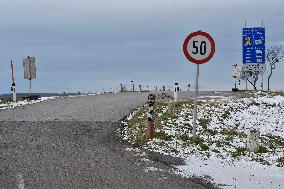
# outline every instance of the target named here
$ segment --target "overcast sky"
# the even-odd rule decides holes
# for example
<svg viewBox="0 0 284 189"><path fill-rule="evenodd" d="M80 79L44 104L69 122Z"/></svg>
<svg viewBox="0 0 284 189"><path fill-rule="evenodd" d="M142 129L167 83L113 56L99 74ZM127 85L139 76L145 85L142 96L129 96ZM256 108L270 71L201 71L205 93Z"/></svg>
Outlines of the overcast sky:
<svg viewBox="0 0 284 189"><path fill-rule="evenodd" d="M267 46L284 44L284 0L197 0L79 0L0 0L0 29L1 33L0 42L0 94L9 92L11 83L10 74L10 60L15 61L15 77L18 92L28 92L28 81L23 79L23 72L22 61L25 56L36 56L37 78L33 83L33 92L92 91L111 88L116 89L120 83L127 84L132 80L137 84L149 85L170 86L178 81L183 89L189 83L194 84L196 65L188 62L182 51L182 45L185 38L190 33L201 29L211 34L216 44L216 52L211 62L200 66L200 84L201 90L230 90L235 82L231 77L231 64L242 63L242 28L247 20L247 27L259 27L263 19L266 30L266 40ZM284 90L283 79L284 64L278 66L272 77L272 89ZM265 87L267 86L265 75Z"/></svg>

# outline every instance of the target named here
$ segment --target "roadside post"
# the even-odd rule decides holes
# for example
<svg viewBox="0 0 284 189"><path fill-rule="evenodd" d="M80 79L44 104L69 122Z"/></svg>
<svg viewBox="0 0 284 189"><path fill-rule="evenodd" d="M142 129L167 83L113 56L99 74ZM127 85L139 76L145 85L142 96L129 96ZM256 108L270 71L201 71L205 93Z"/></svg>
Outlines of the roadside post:
<svg viewBox="0 0 284 189"><path fill-rule="evenodd" d="M247 134L247 141L246 145L247 149L251 152L256 152L258 150L259 146L260 131L258 130L249 130Z"/></svg>
<svg viewBox="0 0 284 189"><path fill-rule="evenodd" d="M215 44L214 40L208 33L201 31L196 31L198 32L194 32L187 36L183 44L183 50L184 54L189 61L196 64L197 66L196 72L195 87L194 111L193 130L193 140L197 139L196 138L196 130L197 110L198 89L199 69L199 65L208 62L213 56L215 52Z"/></svg>
<svg viewBox="0 0 284 189"><path fill-rule="evenodd" d="M178 88L178 83L175 83L174 90L174 102L177 102L178 96L179 86Z"/></svg>
<svg viewBox="0 0 284 189"><path fill-rule="evenodd" d="M13 98L13 102L16 102L16 86L14 76L14 65L12 60L11 63L11 77L12 81L11 90Z"/></svg>
<svg viewBox="0 0 284 189"><path fill-rule="evenodd" d="M133 93L134 91L134 83L135 82L131 81L131 85L132 89L131 89Z"/></svg>
<svg viewBox="0 0 284 189"><path fill-rule="evenodd" d="M147 129L146 133L147 139L151 139L153 138L154 128L153 122L154 112L155 95L153 94L149 94L147 102L148 102L148 106L149 110L148 108L147 119Z"/></svg>

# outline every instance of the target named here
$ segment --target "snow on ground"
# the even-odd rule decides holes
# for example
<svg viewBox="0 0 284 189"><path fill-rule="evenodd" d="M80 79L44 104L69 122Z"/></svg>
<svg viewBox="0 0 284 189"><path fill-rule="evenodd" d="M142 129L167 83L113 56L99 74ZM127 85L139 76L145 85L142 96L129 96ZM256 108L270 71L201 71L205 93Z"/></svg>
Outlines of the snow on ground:
<svg viewBox="0 0 284 189"><path fill-rule="evenodd" d="M41 97L41 98L37 100L33 100L29 101L27 100L19 101L15 102L7 101L0 100L0 110L6 109L13 108L26 105L31 104L32 104L48 100L51 100L57 98L56 96L52 97Z"/></svg>
<svg viewBox="0 0 284 189"><path fill-rule="evenodd" d="M141 145L143 148L160 153L183 158L187 165L177 166L177 173L189 176L201 177L214 182L221 188L249 188L253 189L264 188L284 188L284 97L265 93L256 93L254 97L246 98L224 97L209 96L201 98L198 103L197 140L193 142L191 133L193 118L193 102L189 101L157 103L155 107L156 115L154 123L155 127L155 135L153 141L147 141L145 136L146 114L148 108L144 107L130 115L125 124L127 125L124 130L124 138L132 143ZM261 134L260 141L260 146L257 152L249 152L246 148L246 142L247 132L252 129L259 130Z"/></svg>
<svg viewBox="0 0 284 189"><path fill-rule="evenodd" d="M183 173L176 172L185 176L195 176L200 177L204 176L209 175L213 179L215 183L219 183L219 187L224 188L233 188L248 189L246 188L255 189L272 189L277 188L281 189L284 188L284 182L283 184L284 174L284 169L276 166L270 166L268 167L255 162L239 161L231 164L226 161L219 158L214 157L210 157L204 160L198 157L192 157L186 159L186 165L176 167Z"/></svg>
<svg viewBox="0 0 284 189"><path fill-rule="evenodd" d="M11 108L16 108L14 107L22 106L30 104L32 104L48 100L50 100L60 97L58 96L55 96L51 97L40 97L40 99L36 100L25 100L14 102L13 103L10 99L9 101L5 100L0 100L0 110ZM102 94L100 93L91 93L89 94L73 95L68 95L68 97L72 98L82 96L80 97L88 96L92 96Z"/></svg>

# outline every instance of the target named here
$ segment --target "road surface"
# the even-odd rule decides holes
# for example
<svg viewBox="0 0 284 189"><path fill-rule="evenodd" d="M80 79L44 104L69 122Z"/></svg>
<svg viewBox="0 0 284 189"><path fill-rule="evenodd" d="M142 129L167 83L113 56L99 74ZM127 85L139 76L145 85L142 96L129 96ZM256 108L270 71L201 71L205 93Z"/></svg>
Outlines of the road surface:
<svg viewBox="0 0 284 189"><path fill-rule="evenodd" d="M17 188L21 189L30 188L145 188L201 188L212 188L212 186L202 182L202 180L183 178L172 173L172 165L182 163L180 160L141 150L135 149L126 142L122 141L117 131L121 125L120 120L137 107L145 103L148 93L119 93L80 97L62 97L30 105L0 111L0 188ZM145 157L151 162L144 161Z"/></svg>

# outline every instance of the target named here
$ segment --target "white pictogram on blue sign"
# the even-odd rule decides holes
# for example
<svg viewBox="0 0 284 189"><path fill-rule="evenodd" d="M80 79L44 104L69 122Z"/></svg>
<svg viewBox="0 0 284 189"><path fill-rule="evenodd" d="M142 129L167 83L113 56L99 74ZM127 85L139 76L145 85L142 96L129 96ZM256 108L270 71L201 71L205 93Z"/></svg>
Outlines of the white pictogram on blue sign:
<svg viewBox="0 0 284 189"><path fill-rule="evenodd" d="M244 64L249 63L259 63L257 64L265 63L265 28L243 28L243 62Z"/></svg>

